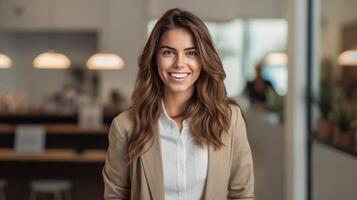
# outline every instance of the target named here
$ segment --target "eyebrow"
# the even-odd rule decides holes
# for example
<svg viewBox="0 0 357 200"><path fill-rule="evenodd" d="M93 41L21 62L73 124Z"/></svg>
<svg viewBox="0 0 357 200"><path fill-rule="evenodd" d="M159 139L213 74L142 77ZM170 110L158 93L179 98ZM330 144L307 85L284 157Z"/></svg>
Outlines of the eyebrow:
<svg viewBox="0 0 357 200"><path fill-rule="evenodd" d="M160 49L165 48L170 49L174 51L176 51L176 49L172 47L164 45L159 48ZM194 45L194 47L185 48L184 50L186 51L191 50L196 50L197 49Z"/></svg>

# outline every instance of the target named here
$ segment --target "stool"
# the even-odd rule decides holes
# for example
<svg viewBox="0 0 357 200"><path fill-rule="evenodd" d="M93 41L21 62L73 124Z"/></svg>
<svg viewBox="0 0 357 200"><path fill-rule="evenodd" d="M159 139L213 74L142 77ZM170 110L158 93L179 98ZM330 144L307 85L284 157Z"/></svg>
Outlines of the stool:
<svg viewBox="0 0 357 200"><path fill-rule="evenodd" d="M31 188L30 199L31 200L36 200L39 195L42 194L53 194L55 200L62 200L66 199L71 200L71 193L70 191L72 187L72 185L71 181L67 180L35 180L30 183Z"/></svg>
<svg viewBox="0 0 357 200"><path fill-rule="evenodd" d="M2 179L0 179L0 200L6 200L5 191L6 190L4 190L7 185L7 181Z"/></svg>

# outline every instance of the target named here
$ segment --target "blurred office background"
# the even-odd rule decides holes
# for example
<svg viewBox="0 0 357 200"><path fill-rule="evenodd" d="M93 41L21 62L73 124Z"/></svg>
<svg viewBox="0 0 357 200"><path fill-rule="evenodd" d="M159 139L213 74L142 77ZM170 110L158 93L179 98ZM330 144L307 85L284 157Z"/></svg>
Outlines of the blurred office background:
<svg viewBox="0 0 357 200"><path fill-rule="evenodd" d="M245 113L248 125L248 137L251 145L255 167L256 195L258 200L315 200L356 199L357 139L356 133L357 91L357 0L264 0L192 0L0 0L0 199L49 199L53 198L92 199L103 199L103 184L101 172L104 163L108 132L111 119L131 105L130 99L138 72L137 59L155 22L169 8L180 7L191 11L203 19L209 29L217 49L222 59L227 76L225 82L228 94L239 102ZM108 57L99 58L93 55Z"/></svg>

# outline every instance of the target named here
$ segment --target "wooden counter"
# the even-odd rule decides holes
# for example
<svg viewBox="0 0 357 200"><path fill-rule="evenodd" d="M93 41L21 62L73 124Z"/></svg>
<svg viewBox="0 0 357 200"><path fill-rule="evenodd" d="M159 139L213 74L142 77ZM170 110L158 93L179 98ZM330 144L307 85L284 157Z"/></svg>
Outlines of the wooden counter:
<svg viewBox="0 0 357 200"><path fill-rule="evenodd" d="M0 112L0 122L4 123L13 124L40 124L61 123L65 123L74 124L78 123L78 114L76 113L68 114L64 113L52 112L30 111L29 111L25 113L6 113ZM103 123L106 124L110 124L112 121L119 113L104 113L103 119Z"/></svg>
<svg viewBox="0 0 357 200"><path fill-rule="evenodd" d="M109 125L104 125L101 127L93 129L84 129L79 126L80 125L74 124L47 124L42 126L46 129L46 134L108 134L109 130ZM11 134L15 133L16 125L6 124L0 124L0 134Z"/></svg>
<svg viewBox="0 0 357 200"><path fill-rule="evenodd" d="M107 119L102 127L94 129L83 129L78 124L78 116L60 116L55 115L51 116L42 114L36 115L12 115L0 115L0 177L8 181L8 186L6 189L8 199L28 199L28 195L30 191L29 182L35 179L67 179L72 181L73 185L73 199L84 199L88 200L95 199L103 199L104 187L102 171L106 155L106 149L108 146L108 141L107 136L109 129L111 118ZM45 140L45 151L41 153L19 153L15 151L14 146L16 138L15 134L17 125L33 125L37 126L39 125L44 127L46 133Z"/></svg>
<svg viewBox="0 0 357 200"><path fill-rule="evenodd" d="M74 150L68 149L48 149L41 153L17 153L14 149L6 148L0 148L0 161L19 161L42 162L96 162L100 163L105 161L106 152L103 150L87 150L80 154L75 152Z"/></svg>

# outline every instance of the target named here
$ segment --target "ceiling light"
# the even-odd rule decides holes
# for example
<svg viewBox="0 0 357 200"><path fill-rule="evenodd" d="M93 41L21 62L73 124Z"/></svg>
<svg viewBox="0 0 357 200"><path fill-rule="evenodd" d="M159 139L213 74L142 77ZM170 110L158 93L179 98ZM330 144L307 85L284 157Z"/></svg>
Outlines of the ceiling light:
<svg viewBox="0 0 357 200"><path fill-rule="evenodd" d="M338 62L340 66L357 66L357 50L348 50L343 52L339 55L338 59Z"/></svg>
<svg viewBox="0 0 357 200"><path fill-rule="evenodd" d="M96 70L112 70L121 69L123 68L125 63L124 62L122 58L116 54L112 53L96 53L89 58L87 62L87 66L89 69Z"/></svg>
<svg viewBox="0 0 357 200"><path fill-rule="evenodd" d="M10 68L12 64L12 60L8 56L4 54L0 54L0 68Z"/></svg>
<svg viewBox="0 0 357 200"><path fill-rule="evenodd" d="M57 53L54 51L51 50L49 51L42 53L35 58L33 62L33 66L36 68L43 69L65 69L69 68L71 63L68 57L63 54L59 53Z"/></svg>

